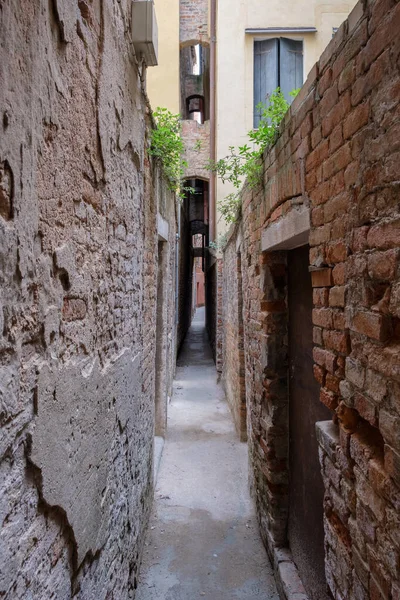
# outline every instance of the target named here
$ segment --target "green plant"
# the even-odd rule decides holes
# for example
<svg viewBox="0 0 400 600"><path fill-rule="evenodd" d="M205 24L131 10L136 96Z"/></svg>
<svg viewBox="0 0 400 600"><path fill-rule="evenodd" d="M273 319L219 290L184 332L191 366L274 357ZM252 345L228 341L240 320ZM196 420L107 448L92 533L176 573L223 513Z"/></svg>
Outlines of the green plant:
<svg viewBox="0 0 400 600"><path fill-rule="evenodd" d="M211 241L208 246L218 251L223 249L227 241L228 235L227 233L223 233L218 235L215 241Z"/></svg>
<svg viewBox="0 0 400 600"><path fill-rule="evenodd" d="M182 179L187 163L183 159L185 147L181 135L181 123L180 116L172 113L166 108L157 107L153 114L154 119L156 124L156 128L152 130L149 153L153 156L157 157L161 160L172 191L178 192L189 191L181 188Z"/></svg>
<svg viewBox="0 0 400 600"><path fill-rule="evenodd" d="M275 142L277 136L279 125L288 109L289 105L279 87L278 88L270 95L268 105L261 103L256 108L261 111L261 118L258 128L248 132L248 137L253 146L246 144L237 148L232 145L229 149L229 154L215 163L210 162L207 166L208 169L214 171L223 182L230 182L237 191L230 194L223 199L218 201L218 208L227 223L236 222L240 203L240 195L239 191L245 180L251 189L257 188L261 184L263 171L262 154L267 147ZM290 95L295 97L299 90L293 90Z"/></svg>

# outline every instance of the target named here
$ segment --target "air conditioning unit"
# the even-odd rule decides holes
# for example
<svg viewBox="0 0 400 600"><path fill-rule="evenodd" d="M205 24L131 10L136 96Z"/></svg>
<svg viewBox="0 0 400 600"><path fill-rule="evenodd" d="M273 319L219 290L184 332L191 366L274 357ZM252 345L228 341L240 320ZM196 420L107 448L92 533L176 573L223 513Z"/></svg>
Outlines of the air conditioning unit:
<svg viewBox="0 0 400 600"><path fill-rule="evenodd" d="M147 66L156 66L158 63L158 31L154 4L154 0L133 0L132 5L132 37L135 50L139 58L143 57Z"/></svg>

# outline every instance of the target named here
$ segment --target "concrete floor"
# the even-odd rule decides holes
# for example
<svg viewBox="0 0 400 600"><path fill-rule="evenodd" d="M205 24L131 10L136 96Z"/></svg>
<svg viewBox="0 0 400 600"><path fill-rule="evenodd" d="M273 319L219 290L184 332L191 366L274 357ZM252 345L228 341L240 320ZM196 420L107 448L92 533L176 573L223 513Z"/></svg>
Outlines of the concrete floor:
<svg viewBox="0 0 400 600"><path fill-rule="evenodd" d="M258 528L247 486L247 445L239 443L222 389L217 383L217 376L204 327L204 309L198 309L179 359L173 397L169 407L168 432L157 481L155 502L138 585L136 600L187 600L203 596L212 600L279 600L270 564L258 533Z"/></svg>

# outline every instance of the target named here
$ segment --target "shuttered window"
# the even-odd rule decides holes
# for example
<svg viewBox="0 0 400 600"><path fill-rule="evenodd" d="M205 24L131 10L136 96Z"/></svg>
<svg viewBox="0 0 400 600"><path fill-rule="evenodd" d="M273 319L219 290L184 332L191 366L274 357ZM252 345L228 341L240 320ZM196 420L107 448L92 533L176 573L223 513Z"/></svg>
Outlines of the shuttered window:
<svg viewBox="0 0 400 600"><path fill-rule="evenodd" d="M273 39L263 40L254 42L254 128L258 127L261 115L260 111L256 107L261 102L266 103L269 95L279 86L288 102L293 101L289 94L293 89L301 87L303 83L303 42L284 38L275 38Z"/></svg>

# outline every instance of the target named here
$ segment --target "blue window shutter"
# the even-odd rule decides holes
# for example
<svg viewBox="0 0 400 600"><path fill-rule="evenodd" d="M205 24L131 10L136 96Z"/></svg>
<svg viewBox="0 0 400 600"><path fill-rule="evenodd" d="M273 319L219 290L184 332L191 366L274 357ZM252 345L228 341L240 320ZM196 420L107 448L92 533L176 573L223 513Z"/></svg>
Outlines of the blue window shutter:
<svg viewBox="0 0 400 600"><path fill-rule="evenodd" d="M303 83L303 43L304 42L285 38L280 38L280 88L288 102L292 102L293 98L288 95L294 89L302 87Z"/></svg>
<svg viewBox="0 0 400 600"><path fill-rule="evenodd" d="M260 111L255 108L261 102L266 103L269 95L278 87L278 39L269 39L271 40L255 41L254 45L254 128L258 127L261 115Z"/></svg>

